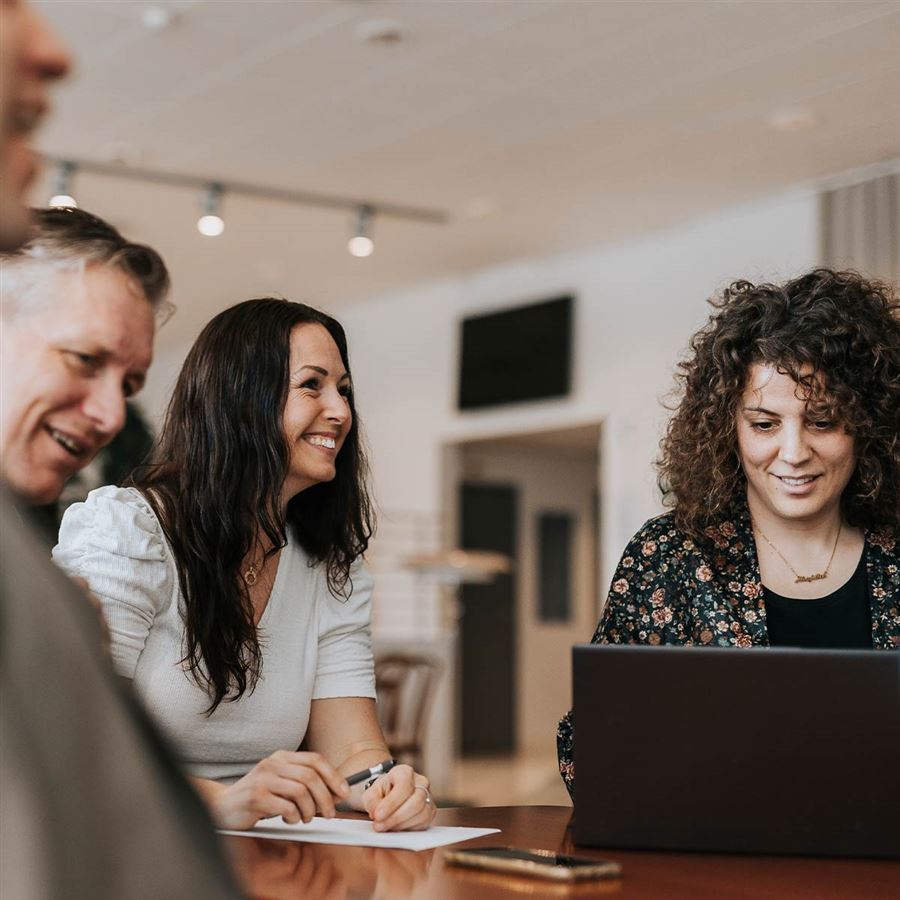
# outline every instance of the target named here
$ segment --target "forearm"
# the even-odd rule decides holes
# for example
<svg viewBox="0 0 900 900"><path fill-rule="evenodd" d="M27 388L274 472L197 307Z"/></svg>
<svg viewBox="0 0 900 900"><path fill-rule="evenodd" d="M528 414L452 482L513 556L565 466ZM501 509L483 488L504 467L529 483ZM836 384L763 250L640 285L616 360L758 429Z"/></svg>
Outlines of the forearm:
<svg viewBox="0 0 900 900"><path fill-rule="evenodd" d="M226 786L210 779L206 779L193 776L189 776L189 781L208 807L214 812L216 808L216 803L226 789Z"/></svg>

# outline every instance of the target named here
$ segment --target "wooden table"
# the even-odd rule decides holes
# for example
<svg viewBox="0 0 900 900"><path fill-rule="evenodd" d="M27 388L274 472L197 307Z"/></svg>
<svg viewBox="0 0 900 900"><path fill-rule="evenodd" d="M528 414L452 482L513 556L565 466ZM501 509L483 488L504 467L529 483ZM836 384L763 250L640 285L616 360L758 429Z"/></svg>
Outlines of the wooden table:
<svg viewBox="0 0 900 900"><path fill-rule="evenodd" d="M227 847L252 897L269 900L343 900L425 898L440 900L492 900L496 898L548 897L692 900L743 900L747 898L789 898L793 900L883 900L900 898L900 862L882 861L589 850L573 847L568 826L572 810L566 807L533 806L454 809L440 810L436 822L443 825L502 828L502 832L455 846L470 847L506 844L616 860L622 865L623 879L610 882L590 882L568 886L537 879L496 874L443 865L443 848L421 852L324 845L234 837L226 838Z"/></svg>

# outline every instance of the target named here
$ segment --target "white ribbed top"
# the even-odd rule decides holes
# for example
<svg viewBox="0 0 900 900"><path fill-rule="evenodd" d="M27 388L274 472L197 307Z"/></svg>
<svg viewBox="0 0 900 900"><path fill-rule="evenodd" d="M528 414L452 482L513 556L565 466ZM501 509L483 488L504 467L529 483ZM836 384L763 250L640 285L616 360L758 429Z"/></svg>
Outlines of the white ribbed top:
<svg viewBox="0 0 900 900"><path fill-rule="evenodd" d="M189 772L200 777L230 781L243 775L260 760L278 749L297 750L305 734L312 700L348 696L375 697L370 625L372 579L359 563L352 572L352 595L340 601L328 591L322 566L310 567L305 552L291 540L282 552L272 592L258 627L263 658L262 675L254 691L235 702L223 702L210 717L204 714L210 700L181 663L184 653L183 603L172 552L152 508L138 490L106 487L93 491L84 503L75 504L66 511L52 559L70 575L84 578L101 603L111 632L113 660L120 674L131 679L150 713L174 744Z"/></svg>

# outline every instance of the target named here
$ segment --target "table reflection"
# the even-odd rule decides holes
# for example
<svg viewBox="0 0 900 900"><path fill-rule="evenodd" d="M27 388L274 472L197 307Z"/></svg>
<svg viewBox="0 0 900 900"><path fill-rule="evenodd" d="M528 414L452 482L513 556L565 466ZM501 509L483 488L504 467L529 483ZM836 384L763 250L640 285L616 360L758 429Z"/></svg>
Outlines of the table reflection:
<svg viewBox="0 0 900 900"><path fill-rule="evenodd" d="M417 852L379 848L351 847L231 836L225 841L235 869L248 895L256 900L284 900L298 898L305 900L389 900L407 898L427 879L434 850Z"/></svg>

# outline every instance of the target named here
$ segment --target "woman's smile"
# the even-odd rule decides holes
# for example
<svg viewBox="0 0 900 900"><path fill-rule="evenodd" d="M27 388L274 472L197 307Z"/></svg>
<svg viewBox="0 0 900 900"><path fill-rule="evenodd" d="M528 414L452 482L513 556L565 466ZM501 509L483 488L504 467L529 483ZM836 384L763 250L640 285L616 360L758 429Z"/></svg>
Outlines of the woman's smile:
<svg viewBox="0 0 900 900"><path fill-rule="evenodd" d="M302 439L312 445L323 450L332 451L336 451L337 447L336 436L317 433L308 433L303 435Z"/></svg>
<svg viewBox="0 0 900 900"><path fill-rule="evenodd" d="M816 475L794 476L780 475L773 475L781 484L786 493L793 496L804 496L813 491L820 476Z"/></svg>

